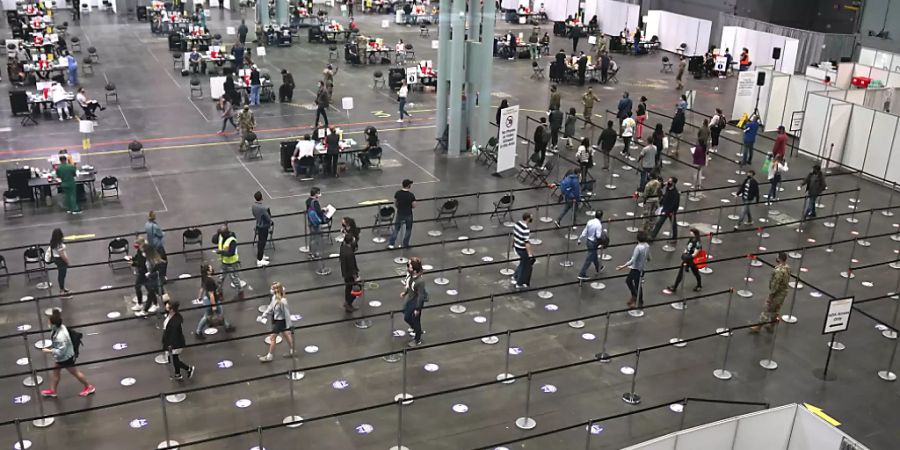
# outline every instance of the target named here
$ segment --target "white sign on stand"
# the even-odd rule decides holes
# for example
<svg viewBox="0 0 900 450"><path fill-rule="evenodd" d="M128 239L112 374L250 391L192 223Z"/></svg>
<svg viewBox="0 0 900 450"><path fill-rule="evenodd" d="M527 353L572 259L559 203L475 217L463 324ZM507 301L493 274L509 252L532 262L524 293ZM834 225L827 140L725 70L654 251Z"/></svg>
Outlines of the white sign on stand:
<svg viewBox="0 0 900 450"><path fill-rule="evenodd" d="M788 131L796 132L801 130L805 114L805 111L792 111L790 126Z"/></svg>
<svg viewBox="0 0 900 450"><path fill-rule="evenodd" d="M256 52L258 56L266 56L266 48L262 46L260 46L256 48Z"/></svg>
<svg viewBox="0 0 900 450"><path fill-rule="evenodd" d="M236 33L235 27L234 27L228 26L230 27L226 27L226 34L229 35L235 35Z"/></svg>
<svg viewBox="0 0 900 450"><path fill-rule="evenodd" d="M418 67L407 67L406 70L406 80L408 85L414 85L418 83Z"/></svg>
<svg viewBox="0 0 900 450"><path fill-rule="evenodd" d="M497 157L497 166L496 170L498 173L515 168L516 161L517 135L518 124L519 106L510 106L501 110L500 122L498 126L500 130Z"/></svg>
<svg viewBox="0 0 900 450"><path fill-rule="evenodd" d="M696 97L696 90L688 90L684 92L687 99L687 105L688 103L687 109L689 110L693 110L694 108L694 104Z"/></svg>
<svg viewBox="0 0 900 450"><path fill-rule="evenodd" d="M431 43L431 48L434 49L438 49L439 47L439 40L432 40Z"/></svg>
<svg viewBox="0 0 900 450"><path fill-rule="evenodd" d="M381 27L384 28L389 28L389 20L382 20L381 23Z"/></svg>
<svg viewBox="0 0 900 450"><path fill-rule="evenodd" d="M830 301L827 312L823 329L823 334L831 334L848 330L854 297L842 299L835 299Z"/></svg>
<svg viewBox="0 0 900 450"><path fill-rule="evenodd" d="M352 110L354 106L354 102L352 97L343 97L342 100L342 108L346 110Z"/></svg>

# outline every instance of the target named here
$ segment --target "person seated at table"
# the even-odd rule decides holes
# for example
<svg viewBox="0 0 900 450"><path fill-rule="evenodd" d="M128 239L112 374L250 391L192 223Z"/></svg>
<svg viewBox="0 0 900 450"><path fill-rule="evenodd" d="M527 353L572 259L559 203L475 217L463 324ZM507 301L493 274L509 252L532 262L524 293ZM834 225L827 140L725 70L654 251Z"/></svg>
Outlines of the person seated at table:
<svg viewBox="0 0 900 450"><path fill-rule="evenodd" d="M597 15L593 15L589 22L588 23L588 31L591 32L595 31L598 27L598 20Z"/></svg>
<svg viewBox="0 0 900 450"><path fill-rule="evenodd" d="M317 172L314 156L315 146L315 141L311 140L311 136L309 134L305 134L302 139L298 141L291 158L293 173L295 177L299 176L299 168L304 166L309 168L309 176L315 176Z"/></svg>
<svg viewBox="0 0 900 450"><path fill-rule="evenodd" d="M276 34L275 29L271 26L265 26L264 30L264 34L265 44L263 45L269 46L273 46L277 44L276 39Z"/></svg>
<svg viewBox="0 0 900 450"><path fill-rule="evenodd" d="M200 71L201 60L201 56L196 47L194 47L191 52L188 59L190 67L194 74Z"/></svg>
<svg viewBox="0 0 900 450"><path fill-rule="evenodd" d="M359 32L359 27L357 23L353 17L350 22L348 26L348 29L352 32Z"/></svg>
<svg viewBox="0 0 900 450"><path fill-rule="evenodd" d="M749 70L751 63L749 56L749 50L744 47L740 55L739 64L739 71L743 72Z"/></svg>
<svg viewBox="0 0 900 450"><path fill-rule="evenodd" d="M19 84L24 83L26 77L24 69L24 65L16 59L9 59L7 63L7 72L8 78L12 84Z"/></svg>
<svg viewBox="0 0 900 450"><path fill-rule="evenodd" d="M365 151L359 154L360 163L362 168L366 169L370 167L372 158L380 158L382 150L379 144L379 138L377 133L377 129L373 126L367 126L364 132L366 143Z"/></svg>
<svg viewBox="0 0 900 450"><path fill-rule="evenodd" d="M68 111L67 101L68 99L68 94L64 88L60 83L53 81L50 90L50 97L54 107L58 111L59 120L62 121L70 119L71 115Z"/></svg>
<svg viewBox="0 0 900 450"><path fill-rule="evenodd" d="M400 38L395 46L395 50L398 55L404 55L405 57L406 52L405 45L404 41Z"/></svg>
<svg viewBox="0 0 900 450"><path fill-rule="evenodd" d="M351 64L356 65L361 64L359 53L359 46L355 43L349 43L345 45L345 60Z"/></svg>
<svg viewBox="0 0 900 450"><path fill-rule="evenodd" d="M85 89L83 87L78 89L76 96L76 101L85 113L85 118L88 120L96 120L97 118L95 112L98 108L102 111L106 109L98 101L87 98Z"/></svg>

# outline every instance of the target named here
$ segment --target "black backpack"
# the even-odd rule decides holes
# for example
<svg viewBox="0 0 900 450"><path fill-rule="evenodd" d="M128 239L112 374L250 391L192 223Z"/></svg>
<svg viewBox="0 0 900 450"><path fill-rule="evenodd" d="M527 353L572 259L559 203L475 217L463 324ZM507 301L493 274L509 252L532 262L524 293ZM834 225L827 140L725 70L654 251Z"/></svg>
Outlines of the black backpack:
<svg viewBox="0 0 900 450"><path fill-rule="evenodd" d="M73 329L67 329L74 349L74 357L77 358L80 353L80 347L83 346L83 334Z"/></svg>
<svg viewBox="0 0 900 450"><path fill-rule="evenodd" d="M600 238L599 236L599 246L602 248L606 248L608 247L610 243L610 239L608 234L606 230L602 230Z"/></svg>

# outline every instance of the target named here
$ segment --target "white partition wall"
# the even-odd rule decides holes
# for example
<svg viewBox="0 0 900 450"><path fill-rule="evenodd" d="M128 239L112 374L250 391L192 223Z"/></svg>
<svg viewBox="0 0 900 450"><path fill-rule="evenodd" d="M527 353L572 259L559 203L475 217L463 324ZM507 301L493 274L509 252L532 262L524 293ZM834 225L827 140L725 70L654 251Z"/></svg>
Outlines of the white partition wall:
<svg viewBox="0 0 900 450"><path fill-rule="evenodd" d="M729 48L733 55L739 55L743 47L748 49L753 67L774 66L778 71L790 73L795 69L799 40L783 36L739 27L727 26L723 27L720 48L724 49ZM781 48L781 58L777 61L772 58L773 48Z"/></svg>
<svg viewBox="0 0 900 450"><path fill-rule="evenodd" d="M666 51L675 52L679 49L682 43L686 44L686 55L704 55L708 50L712 23L707 20L691 17L660 10L650 10L647 14L645 36L658 36L662 47Z"/></svg>
<svg viewBox="0 0 900 450"><path fill-rule="evenodd" d="M579 0L547 0L543 2L545 7L548 18L551 21L565 21L568 16L573 16L578 12Z"/></svg>
<svg viewBox="0 0 900 450"><path fill-rule="evenodd" d="M585 4L585 16L588 21L592 16L597 14L600 30L609 35L617 35L626 28L633 32L636 28L640 17L640 5L611 0L587 0Z"/></svg>
<svg viewBox="0 0 900 450"><path fill-rule="evenodd" d="M892 71L900 72L900 54L893 53L869 48L862 47L857 61L862 64Z"/></svg>
<svg viewBox="0 0 900 450"><path fill-rule="evenodd" d="M764 131L768 132L777 130L780 125L784 125L788 128L790 118L790 114L785 121L785 110L787 105L786 101L791 79L790 75L773 71L770 79L767 79L768 89L768 98L763 122L764 126Z"/></svg>

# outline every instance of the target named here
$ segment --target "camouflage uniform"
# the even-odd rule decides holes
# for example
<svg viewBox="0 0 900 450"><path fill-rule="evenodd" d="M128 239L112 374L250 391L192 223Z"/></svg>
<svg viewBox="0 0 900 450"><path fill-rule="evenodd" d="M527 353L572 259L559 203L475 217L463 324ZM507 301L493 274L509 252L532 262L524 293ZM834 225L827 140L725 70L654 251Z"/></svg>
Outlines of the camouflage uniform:
<svg viewBox="0 0 900 450"><path fill-rule="evenodd" d="M238 116L238 126L241 132L241 136L240 151L244 151L248 140L247 137L256 127L255 117L252 111L248 109L244 109Z"/></svg>
<svg viewBox="0 0 900 450"><path fill-rule="evenodd" d="M775 267L772 273L769 283L769 295L766 301L764 310L760 315L759 322L769 322L777 320L779 316L781 307L788 292L789 283L791 276L790 268L786 263ZM768 324L771 329L775 324Z"/></svg>
<svg viewBox="0 0 900 450"><path fill-rule="evenodd" d="M592 112L594 105L595 101L600 101L600 99L596 97L591 89L590 89L584 93L582 97L583 109L583 117L585 121L582 128L586 128L587 124L592 122Z"/></svg>
<svg viewBox="0 0 900 450"><path fill-rule="evenodd" d="M659 180L655 179L652 179L646 183L643 193L641 195L643 202L643 209L642 216L643 220L642 225L642 230L648 233L650 233L656 221L657 217L656 211L659 206L659 198L662 186Z"/></svg>

